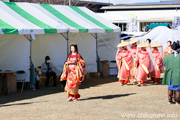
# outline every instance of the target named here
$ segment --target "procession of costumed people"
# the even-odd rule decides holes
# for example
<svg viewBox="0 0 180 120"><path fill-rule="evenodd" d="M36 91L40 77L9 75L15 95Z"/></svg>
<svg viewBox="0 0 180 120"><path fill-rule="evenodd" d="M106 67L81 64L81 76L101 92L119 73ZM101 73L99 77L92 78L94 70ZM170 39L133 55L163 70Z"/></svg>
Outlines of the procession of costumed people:
<svg viewBox="0 0 180 120"><path fill-rule="evenodd" d="M136 84L137 82L137 86L141 86L142 85L146 86L147 80L147 76L153 71L153 67L154 63L153 56L152 52L150 48L150 44L146 43L143 40L141 44L137 45L138 39L132 39L131 37L130 42L124 42L124 40L120 41L122 42L118 44L118 50L116 56L116 60L118 71L118 76L121 87L123 85L125 85L126 87L127 83L130 83L129 78L134 79L134 83Z"/></svg>
<svg viewBox="0 0 180 120"><path fill-rule="evenodd" d="M139 45L139 41L140 40L131 38L129 42L125 42L124 40L121 40L121 44L120 42L117 47L118 48L116 56L116 61L118 70L118 74L117 76L119 80L121 86L127 86L127 83L131 83L129 79L133 79L133 83L137 85L138 86L142 86L140 85L146 86L148 76L154 84L161 84L160 78L160 74L164 72L165 72L164 75L163 79L162 84L167 84L168 86L168 99L170 104L180 104L180 51L180 43L179 41L175 42L168 41L167 44L168 46L163 52L162 45L157 43L157 41L154 41L152 45L150 39L146 39L146 44L143 40Z"/></svg>
<svg viewBox="0 0 180 120"><path fill-rule="evenodd" d="M162 84L168 84L168 99L170 104L175 103L180 104L180 57L179 52L180 47L179 42L175 42L172 46L171 41L166 42L168 46L163 52L162 45L154 41L151 45L151 40L149 39L140 42L138 39L131 38L129 42L126 42L123 40L117 45L116 62L118 70L118 74L117 75L119 82L121 86L127 86L131 78L133 81L133 83L140 87L141 85L146 86L147 80L149 76L154 84L161 84L160 77L161 73L165 72L163 79ZM85 74L85 62L82 57L79 53L77 44L70 44L70 52L65 62L62 74L61 73L60 81L66 81L64 89L67 94L68 92L68 101L77 101L80 96L79 91L78 93L79 88L79 84L84 80Z"/></svg>

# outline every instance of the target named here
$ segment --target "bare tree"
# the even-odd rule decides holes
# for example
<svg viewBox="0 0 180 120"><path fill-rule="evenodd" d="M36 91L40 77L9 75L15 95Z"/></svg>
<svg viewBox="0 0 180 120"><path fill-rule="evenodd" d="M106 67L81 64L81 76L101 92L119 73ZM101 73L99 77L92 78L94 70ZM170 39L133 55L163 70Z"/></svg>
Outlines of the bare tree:
<svg viewBox="0 0 180 120"><path fill-rule="evenodd" d="M88 8L95 12L96 11L100 9L101 6L102 8L102 5L98 4L100 3L90 1L88 2L89 1L84 2L86 1L75 0L71 0L71 6L83 6ZM69 0L10 0L10 2L25 2L34 3L49 4L54 4L65 5L69 5Z"/></svg>

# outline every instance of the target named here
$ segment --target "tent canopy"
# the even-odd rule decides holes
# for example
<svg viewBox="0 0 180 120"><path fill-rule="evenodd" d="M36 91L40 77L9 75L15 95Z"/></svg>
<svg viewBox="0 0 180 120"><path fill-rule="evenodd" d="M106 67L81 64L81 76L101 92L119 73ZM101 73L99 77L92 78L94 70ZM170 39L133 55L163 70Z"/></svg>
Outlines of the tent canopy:
<svg viewBox="0 0 180 120"><path fill-rule="evenodd" d="M141 41L146 41L147 38L148 40L148 38L152 40L151 43L152 45L154 41L158 41L156 42L163 45L163 49L165 49L167 46L167 42L169 41L173 41L171 42L175 41L180 40L180 31L176 30L170 29L164 26L160 26L158 27L157 27L152 30L147 34L141 37L137 37L137 39L139 39Z"/></svg>
<svg viewBox="0 0 180 120"><path fill-rule="evenodd" d="M96 53L98 53L102 61L103 60L113 60L116 53L117 48L116 47L119 42L119 36L120 28L116 26L104 19L100 17L93 12L84 7L65 6L59 5L38 4L32 3L22 3L4 2L0 1L0 52L0 56L4 56L0 60L0 69L3 70L10 70L14 71L21 70L25 70L27 74L26 78L27 82L29 79L30 55L33 63L36 67L40 66L44 61L44 57L47 55L51 57L51 60L55 68L55 71L59 76L63 68L64 62L67 57L67 51L71 43L77 43L78 45L79 52L83 57L86 62L86 72L97 72ZM31 40L30 35L35 34L37 40L31 41L33 40L28 41L27 38ZM95 36L90 33L99 33ZM69 33L67 34L56 34L58 33ZM56 33L54 34L48 34L50 33ZM29 34L27 36L24 34Z"/></svg>
<svg viewBox="0 0 180 120"><path fill-rule="evenodd" d="M66 6L59 5L39 4L34 3L10 2L6 2L0 1L0 34L37 34L58 33L68 32L81 33L102 33L115 32L119 32L120 28L110 23L106 20L95 14L95 13L84 7Z"/></svg>

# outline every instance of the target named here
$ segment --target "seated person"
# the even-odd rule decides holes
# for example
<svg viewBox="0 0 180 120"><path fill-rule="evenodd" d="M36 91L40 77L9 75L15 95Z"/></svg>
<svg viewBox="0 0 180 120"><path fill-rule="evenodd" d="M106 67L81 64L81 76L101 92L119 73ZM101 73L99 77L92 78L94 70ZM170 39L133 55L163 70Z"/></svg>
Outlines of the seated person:
<svg viewBox="0 0 180 120"><path fill-rule="evenodd" d="M54 72L54 68L51 62L50 63L50 58L51 57L47 56L45 57L45 61L42 65L41 70L43 75L47 76L46 83L46 87L48 87L50 77L53 76L53 82L54 80L53 84L53 87L56 87L56 73Z"/></svg>

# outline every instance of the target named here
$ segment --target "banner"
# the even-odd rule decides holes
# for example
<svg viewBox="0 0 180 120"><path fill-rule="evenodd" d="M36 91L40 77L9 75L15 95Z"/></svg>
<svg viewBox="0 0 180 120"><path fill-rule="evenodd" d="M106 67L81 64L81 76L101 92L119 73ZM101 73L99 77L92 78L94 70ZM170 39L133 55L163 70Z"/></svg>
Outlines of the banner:
<svg viewBox="0 0 180 120"><path fill-rule="evenodd" d="M172 23L173 29L177 29L178 26L180 26L180 16L174 16L173 18L173 22Z"/></svg>
<svg viewBox="0 0 180 120"><path fill-rule="evenodd" d="M137 32L137 16L134 15L136 14L130 14L128 25L128 32Z"/></svg>

